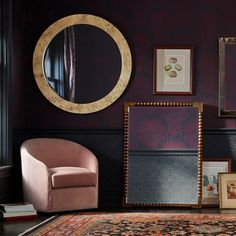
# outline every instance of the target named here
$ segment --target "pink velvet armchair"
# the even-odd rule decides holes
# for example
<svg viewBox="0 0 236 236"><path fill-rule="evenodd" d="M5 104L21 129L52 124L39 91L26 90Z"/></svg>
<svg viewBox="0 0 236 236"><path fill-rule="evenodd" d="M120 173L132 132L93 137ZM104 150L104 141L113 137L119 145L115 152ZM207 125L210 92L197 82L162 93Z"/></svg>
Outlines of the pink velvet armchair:
<svg viewBox="0 0 236 236"><path fill-rule="evenodd" d="M33 204L36 210L43 212L54 212L98 208L98 163L97 159L93 153L85 147L77 143L63 139L47 138L36 138L27 140L22 144L20 149L21 157L22 179L24 200Z"/></svg>

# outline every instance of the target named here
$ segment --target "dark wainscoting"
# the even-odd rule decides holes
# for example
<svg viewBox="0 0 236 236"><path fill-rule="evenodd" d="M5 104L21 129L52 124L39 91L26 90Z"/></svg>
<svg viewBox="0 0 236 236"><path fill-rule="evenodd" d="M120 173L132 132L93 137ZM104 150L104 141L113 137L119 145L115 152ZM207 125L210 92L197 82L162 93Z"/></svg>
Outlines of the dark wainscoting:
<svg viewBox="0 0 236 236"><path fill-rule="evenodd" d="M216 157L227 158L231 158L232 160L232 171L236 172L236 129L214 129L209 130L204 130L203 133L203 156L204 158L211 157L218 158Z"/></svg>
<svg viewBox="0 0 236 236"><path fill-rule="evenodd" d="M12 167L10 166L5 166L0 168L0 203L5 203L11 201L12 199L13 194L11 186L12 186Z"/></svg>
<svg viewBox="0 0 236 236"><path fill-rule="evenodd" d="M100 200L99 202L101 207L122 207L123 185L123 129L105 129L103 130L13 130L13 163L15 171L14 177L15 181L14 186L15 195L19 200L22 196L21 189L20 158L19 148L22 142L27 139L38 137L51 137L68 139L82 144L90 149L98 157L100 168ZM225 157L233 159L232 164L233 171L236 171L236 129L231 130L229 129L221 129L213 130L203 130L203 157Z"/></svg>

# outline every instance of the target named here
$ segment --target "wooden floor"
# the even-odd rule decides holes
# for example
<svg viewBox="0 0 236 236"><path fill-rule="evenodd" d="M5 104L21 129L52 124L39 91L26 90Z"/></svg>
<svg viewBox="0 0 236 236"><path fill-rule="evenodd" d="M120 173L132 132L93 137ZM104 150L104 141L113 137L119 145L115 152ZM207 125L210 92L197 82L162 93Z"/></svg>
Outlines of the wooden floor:
<svg viewBox="0 0 236 236"><path fill-rule="evenodd" d="M17 221L11 221L7 222L1 221L0 224L0 235L3 236L16 236L22 233L28 229L36 225L37 225L42 222L48 218L48 216L39 216L39 217L33 220Z"/></svg>
<svg viewBox="0 0 236 236"><path fill-rule="evenodd" d="M28 229L52 217L52 214L48 215L49 214L40 214L37 219L31 220L22 221L8 222L0 221L0 236L16 236L22 233ZM104 211L111 212L128 212L126 211L133 212L164 212L185 213L223 213L236 214L236 209L234 210L221 210L217 208L210 208L192 209L172 208L174 209L168 208L155 209L151 208L145 209L141 208L137 209L130 208L128 209L118 209L120 210L114 209L105 209L101 210L101 209L98 211L106 212Z"/></svg>

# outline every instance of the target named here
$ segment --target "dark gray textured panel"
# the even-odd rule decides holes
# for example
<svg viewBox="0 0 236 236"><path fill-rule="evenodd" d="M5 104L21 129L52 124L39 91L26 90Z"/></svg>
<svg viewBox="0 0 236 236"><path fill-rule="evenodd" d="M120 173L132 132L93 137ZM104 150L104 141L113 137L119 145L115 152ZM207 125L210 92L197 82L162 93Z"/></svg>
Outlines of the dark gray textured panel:
<svg viewBox="0 0 236 236"><path fill-rule="evenodd" d="M128 203L135 204L141 203L167 204L198 204L198 152L178 152L174 151L162 152L129 152L129 163L128 170L129 174L128 181Z"/></svg>
<svg viewBox="0 0 236 236"><path fill-rule="evenodd" d="M231 158L232 160L232 171L235 172L236 170L236 130L234 129L214 129L210 130L205 130L203 133L203 157L206 158L211 157L218 158Z"/></svg>

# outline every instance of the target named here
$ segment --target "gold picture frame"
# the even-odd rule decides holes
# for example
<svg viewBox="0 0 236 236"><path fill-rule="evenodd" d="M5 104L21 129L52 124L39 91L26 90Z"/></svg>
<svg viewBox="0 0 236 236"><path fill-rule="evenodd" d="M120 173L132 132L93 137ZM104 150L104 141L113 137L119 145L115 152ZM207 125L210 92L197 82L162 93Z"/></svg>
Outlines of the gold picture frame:
<svg viewBox="0 0 236 236"><path fill-rule="evenodd" d="M218 177L219 193L219 204L220 208L225 209L236 208L236 173L218 173Z"/></svg>

